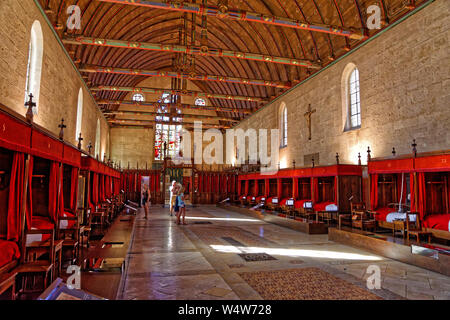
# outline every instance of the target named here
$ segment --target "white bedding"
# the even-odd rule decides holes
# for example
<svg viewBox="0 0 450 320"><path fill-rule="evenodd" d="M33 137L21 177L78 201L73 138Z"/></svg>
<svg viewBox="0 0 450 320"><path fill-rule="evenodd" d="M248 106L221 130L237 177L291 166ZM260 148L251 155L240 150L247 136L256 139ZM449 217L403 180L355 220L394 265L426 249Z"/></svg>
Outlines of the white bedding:
<svg viewBox="0 0 450 320"><path fill-rule="evenodd" d="M338 211L338 208L336 204L330 204L325 207L325 211Z"/></svg>
<svg viewBox="0 0 450 320"><path fill-rule="evenodd" d="M406 213L392 212L393 213L389 213L386 217L386 221L388 222L392 222L395 220L406 220ZM410 221L413 222L416 220L416 216L415 215L411 215L410 217Z"/></svg>

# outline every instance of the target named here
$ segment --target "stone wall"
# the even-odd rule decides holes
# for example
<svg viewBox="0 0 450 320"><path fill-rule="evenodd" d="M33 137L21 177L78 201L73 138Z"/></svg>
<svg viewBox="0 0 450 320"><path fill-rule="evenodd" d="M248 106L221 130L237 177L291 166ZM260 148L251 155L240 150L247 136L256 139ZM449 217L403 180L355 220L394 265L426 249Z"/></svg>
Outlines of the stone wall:
<svg viewBox="0 0 450 320"><path fill-rule="evenodd" d="M280 106L284 102L288 109L288 146L280 150L280 165L290 167L294 159L297 166L302 166L305 155L320 153L320 165L335 164L335 154L339 151L342 163L357 163L357 156L359 151L365 163L367 146L371 148L373 157L391 156L392 147L396 148L398 154L410 153L412 140L416 139L419 152L450 149L450 80L450 38L450 1L438 0L431 4L352 53L311 79L303 83L239 124L236 128L278 128ZM360 129L344 132L344 120L347 114L342 101L342 80L344 69L351 63L355 64L359 71L360 79L362 124ZM308 127L304 116L309 104L317 111L312 116L312 140L308 140Z"/></svg>
<svg viewBox="0 0 450 320"><path fill-rule="evenodd" d="M33 0L0 0L0 103L20 114L25 115L27 109L24 105L28 56L31 27L35 20L39 21L42 29L43 37L43 58L38 111L34 118L35 122L57 135L59 131L58 125L63 117L67 126L65 133L65 139L76 146L77 142L75 135L78 97L79 89L83 88L83 106L82 127L81 131L84 138L83 147L85 150L90 140L95 146L95 140L97 120L100 119L101 127L101 141L100 154L109 153L109 126L89 92L52 31L43 15Z"/></svg>

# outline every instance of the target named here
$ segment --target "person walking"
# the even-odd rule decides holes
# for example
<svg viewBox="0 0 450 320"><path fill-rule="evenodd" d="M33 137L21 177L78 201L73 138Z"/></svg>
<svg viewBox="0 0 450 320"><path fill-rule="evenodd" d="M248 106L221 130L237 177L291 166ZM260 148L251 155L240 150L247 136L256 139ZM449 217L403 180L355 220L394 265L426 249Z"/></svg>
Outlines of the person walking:
<svg viewBox="0 0 450 320"><path fill-rule="evenodd" d="M178 209L177 216L177 224L181 224L181 216L182 218L182 224L185 225L186 225L185 218L186 206L184 200L185 200L184 195L184 187L182 186L177 197L177 205Z"/></svg>
<svg viewBox="0 0 450 320"><path fill-rule="evenodd" d="M172 181L172 185L169 187L170 195L170 216L172 216L173 215L176 198L176 195L177 183L174 179L174 181Z"/></svg>
<svg viewBox="0 0 450 320"><path fill-rule="evenodd" d="M144 212L145 214L144 218L147 219L148 215L149 208L150 202L150 197L149 188L147 184L144 184L144 191L142 194L142 204L144 208Z"/></svg>

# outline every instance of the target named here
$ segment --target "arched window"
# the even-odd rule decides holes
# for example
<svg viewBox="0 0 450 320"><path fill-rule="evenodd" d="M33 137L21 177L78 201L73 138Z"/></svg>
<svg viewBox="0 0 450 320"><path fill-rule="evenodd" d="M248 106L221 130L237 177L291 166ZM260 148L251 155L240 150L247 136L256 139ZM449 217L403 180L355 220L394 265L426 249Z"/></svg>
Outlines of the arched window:
<svg viewBox="0 0 450 320"><path fill-rule="evenodd" d="M100 140L101 132L100 123L100 119L98 119L97 122L96 130L95 145L95 155L98 156L99 160L101 158L100 149Z"/></svg>
<svg viewBox="0 0 450 320"><path fill-rule="evenodd" d="M350 129L360 128L361 124L361 117L360 94L359 72L356 67L352 72L349 79L349 103L350 101L349 109Z"/></svg>
<svg viewBox="0 0 450 320"><path fill-rule="evenodd" d="M345 68L342 77L342 83L341 87L342 91L342 105L343 125L344 131L348 131L360 128L361 126L361 111L360 90L360 86L359 71L354 63L349 63Z"/></svg>
<svg viewBox="0 0 450 320"><path fill-rule="evenodd" d="M78 140L79 136L81 132L82 121L83 105L83 91L81 87L79 90L77 108L76 127L75 140Z"/></svg>
<svg viewBox="0 0 450 320"><path fill-rule="evenodd" d="M154 160L164 160L164 143L166 144L167 152L167 156L173 159L178 155L181 147L182 117L181 110L175 107L169 108L168 103L172 103L174 104L179 100L178 96L164 93L159 101L160 105L157 111L159 115L155 117L156 122L155 139L155 145L154 149L155 151Z"/></svg>
<svg viewBox="0 0 450 320"><path fill-rule="evenodd" d="M144 102L145 100L143 95L139 93L137 93L133 95L132 100L136 102Z"/></svg>
<svg viewBox="0 0 450 320"><path fill-rule="evenodd" d="M288 132L287 121L287 108L284 102L281 106L280 119L280 139L281 137L280 143L280 147L282 148L287 146L287 136Z"/></svg>
<svg viewBox="0 0 450 320"><path fill-rule="evenodd" d="M198 106L206 106L206 102L205 99L201 98L197 98L195 101L195 105Z"/></svg>
<svg viewBox="0 0 450 320"><path fill-rule="evenodd" d="M29 94L32 94L37 105L33 110L37 115L39 103L40 86L42 66L43 52L43 38L42 29L39 21L36 20L33 24L31 30L31 36L29 46L28 56L27 71L26 79L25 96L25 101L29 100Z"/></svg>

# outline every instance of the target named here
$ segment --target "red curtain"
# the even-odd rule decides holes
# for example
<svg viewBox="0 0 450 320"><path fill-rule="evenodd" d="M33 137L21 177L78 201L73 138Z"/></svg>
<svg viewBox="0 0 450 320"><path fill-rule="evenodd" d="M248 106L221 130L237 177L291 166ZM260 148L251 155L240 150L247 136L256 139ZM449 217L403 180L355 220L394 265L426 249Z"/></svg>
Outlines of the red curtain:
<svg viewBox="0 0 450 320"><path fill-rule="evenodd" d="M138 174L137 176L136 189L135 191L139 194L141 193L142 176L142 174Z"/></svg>
<svg viewBox="0 0 450 320"><path fill-rule="evenodd" d="M105 183L105 177L104 175L100 175L99 179L100 187L100 195L99 199L101 202L105 202L106 201L105 196L105 190L106 192Z"/></svg>
<svg viewBox="0 0 450 320"><path fill-rule="evenodd" d="M450 213L450 173L448 174L447 175L447 188L448 192L447 201L447 213Z"/></svg>
<svg viewBox="0 0 450 320"><path fill-rule="evenodd" d="M334 183L334 201L337 206L338 202L337 204L338 199L338 178L339 177L335 176Z"/></svg>
<svg viewBox="0 0 450 320"><path fill-rule="evenodd" d="M9 191L8 208L7 225L7 240L14 241L18 241L21 233L22 220L21 219L23 192L25 173L25 156L23 153L15 152L13 159L13 165L12 165L10 182Z"/></svg>
<svg viewBox="0 0 450 320"><path fill-rule="evenodd" d="M71 173L71 193L70 204L71 208L70 209L74 212L76 212L77 208L78 185L78 181L79 169L75 167L73 167Z"/></svg>
<svg viewBox="0 0 450 320"><path fill-rule="evenodd" d="M312 179L312 188L313 188L312 192L314 196L313 202L316 203L318 202L319 198L319 184L318 179L319 178L315 177L313 178Z"/></svg>
<svg viewBox="0 0 450 320"><path fill-rule="evenodd" d="M98 192L99 192L98 179L98 175L97 173L93 173L92 190L92 199L91 199L94 205L97 205L99 201L99 197Z"/></svg>
<svg viewBox="0 0 450 320"><path fill-rule="evenodd" d="M34 161L34 157L30 155L29 166L29 172L28 179L27 194L26 215L26 219L27 229L31 231L32 221L32 178Z"/></svg>
<svg viewBox="0 0 450 320"><path fill-rule="evenodd" d="M417 211L419 212L419 216L422 220L424 218L426 209L426 190L425 179L425 175L423 172L419 172L417 177L418 183L418 202Z"/></svg>
<svg viewBox="0 0 450 320"><path fill-rule="evenodd" d="M54 223L57 223L59 209L58 200L59 185L60 173L59 175L60 167L57 162L52 161L50 167L49 190L49 204L48 208L49 212L49 216Z"/></svg>
<svg viewBox="0 0 450 320"><path fill-rule="evenodd" d="M61 173L59 177L59 199L59 203L57 204L58 208L57 213L59 217L63 217L64 215L65 209L64 205L64 201L63 182L63 176L62 172L64 171L60 171ZM71 209L70 207L69 209ZM71 196L72 198L72 195Z"/></svg>
<svg viewBox="0 0 450 320"><path fill-rule="evenodd" d="M378 174L372 174L371 177L370 197L370 199L371 209L374 210L377 208L378 204Z"/></svg>
<svg viewBox="0 0 450 320"><path fill-rule="evenodd" d="M105 190L105 194L107 198L111 198L111 178L110 176L106 176L105 179L105 186L106 184Z"/></svg>
<svg viewBox="0 0 450 320"><path fill-rule="evenodd" d="M406 187L406 175L403 173L401 173L397 175L397 202L404 204L406 201L407 190ZM402 176L403 178L403 194L402 191Z"/></svg>
<svg viewBox="0 0 450 320"><path fill-rule="evenodd" d="M416 210L415 196L414 181L414 174L412 173L410 173L410 191L409 189L410 195L410 203L411 207L410 210L411 212L415 212Z"/></svg>

